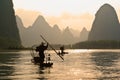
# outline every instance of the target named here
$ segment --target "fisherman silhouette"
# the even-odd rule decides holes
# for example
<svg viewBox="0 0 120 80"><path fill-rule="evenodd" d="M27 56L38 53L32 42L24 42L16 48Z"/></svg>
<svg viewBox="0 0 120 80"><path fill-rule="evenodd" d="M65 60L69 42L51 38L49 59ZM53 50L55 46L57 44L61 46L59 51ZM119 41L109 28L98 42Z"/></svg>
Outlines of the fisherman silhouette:
<svg viewBox="0 0 120 80"><path fill-rule="evenodd" d="M60 48L61 52L60 50L59 55L62 55L63 57L64 53L64 46L61 46Z"/></svg>
<svg viewBox="0 0 120 80"><path fill-rule="evenodd" d="M64 46L62 46L60 47L61 53L64 53Z"/></svg>
<svg viewBox="0 0 120 80"><path fill-rule="evenodd" d="M48 46L48 42L46 46L45 43L41 42L41 44L40 45L36 47L36 51L40 52L39 53L40 60L40 64L43 64L44 62L45 55L44 52L47 48Z"/></svg>

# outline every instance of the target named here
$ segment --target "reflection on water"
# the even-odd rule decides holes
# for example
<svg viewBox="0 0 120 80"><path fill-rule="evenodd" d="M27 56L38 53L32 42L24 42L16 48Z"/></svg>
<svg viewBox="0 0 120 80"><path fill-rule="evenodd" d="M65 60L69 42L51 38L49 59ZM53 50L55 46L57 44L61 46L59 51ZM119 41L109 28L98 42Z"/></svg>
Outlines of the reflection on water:
<svg viewBox="0 0 120 80"><path fill-rule="evenodd" d="M7 75L7 77L11 75L14 71L15 70L13 66L11 65L15 64L15 58L18 58L19 56L19 54L9 53L1 52L0 55L0 78L1 78L5 79L6 77ZM8 66L8 64L9 64L9 65Z"/></svg>
<svg viewBox="0 0 120 80"><path fill-rule="evenodd" d="M119 53L111 52L97 52L96 54L96 52L92 54L92 57L93 55L92 60L96 62L94 63L98 66L106 67L110 67L114 65L115 65L116 60L118 60L120 56Z"/></svg>
<svg viewBox="0 0 120 80"><path fill-rule="evenodd" d="M39 66L32 63L31 62L31 58L30 51L26 51L10 52L0 52L0 80L120 80L120 50L89 50L85 49L87 50L65 50L70 53L64 56L65 60L66 61L62 61L55 53L51 51L46 51L51 54L52 58L51 58L54 64L53 63L53 67L49 68L42 68Z"/></svg>
<svg viewBox="0 0 120 80"><path fill-rule="evenodd" d="M96 66L96 70L99 70L101 72L101 76L100 76L99 80L108 79L112 79L112 80L116 79L120 79L120 69L119 65L116 64L118 61L120 57L120 53L116 52L96 52L98 53L94 52L96 53L92 53L92 58L91 58L93 62L94 60L94 62Z"/></svg>

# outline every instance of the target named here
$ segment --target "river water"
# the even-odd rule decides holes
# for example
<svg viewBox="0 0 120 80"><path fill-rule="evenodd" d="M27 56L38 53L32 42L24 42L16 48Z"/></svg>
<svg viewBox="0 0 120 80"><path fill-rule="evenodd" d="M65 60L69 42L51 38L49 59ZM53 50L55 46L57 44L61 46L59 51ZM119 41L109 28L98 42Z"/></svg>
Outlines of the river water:
<svg viewBox="0 0 120 80"><path fill-rule="evenodd" d="M31 61L32 58L30 54L30 51L20 51L0 52L0 80L120 80L120 50L102 50L82 49L70 49L65 51L69 53L69 54L64 55L64 59L66 60L62 61L53 51L47 51L47 53L50 53L53 64L54 65L50 68L42 68L37 65L33 64Z"/></svg>

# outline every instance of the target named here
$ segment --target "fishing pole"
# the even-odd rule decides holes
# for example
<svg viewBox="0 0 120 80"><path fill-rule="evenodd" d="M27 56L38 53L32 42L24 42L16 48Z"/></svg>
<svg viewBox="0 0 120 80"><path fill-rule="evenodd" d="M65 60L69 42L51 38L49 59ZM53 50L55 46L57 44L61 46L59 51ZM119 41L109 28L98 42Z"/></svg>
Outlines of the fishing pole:
<svg viewBox="0 0 120 80"><path fill-rule="evenodd" d="M42 35L40 35L43 40L47 43L48 43L48 44L54 51L63 61L65 59L60 55L58 53L48 42Z"/></svg>

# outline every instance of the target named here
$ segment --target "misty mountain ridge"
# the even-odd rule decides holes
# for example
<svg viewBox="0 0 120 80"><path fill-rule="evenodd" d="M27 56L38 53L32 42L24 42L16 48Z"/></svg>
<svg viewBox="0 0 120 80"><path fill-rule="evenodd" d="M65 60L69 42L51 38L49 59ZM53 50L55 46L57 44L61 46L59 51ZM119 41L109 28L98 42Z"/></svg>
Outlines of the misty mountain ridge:
<svg viewBox="0 0 120 80"><path fill-rule="evenodd" d="M22 47L21 44L22 41L22 45L26 47L30 47L34 45L35 44L40 44L42 40L40 36L40 35L44 36L47 41L51 44L73 44L77 42L89 40L89 41L104 40L119 40L120 42L120 35L119 37L120 31L120 24L118 18L118 17L115 10L111 5L107 4L105 4L99 8L99 9L95 15L95 18L90 32L85 28L83 28L81 32L79 32L76 30L72 29L68 27L67 26L64 30L60 30L59 26L56 24L52 26L50 26L48 22L47 22L43 16L39 15L36 19L32 25L27 28L25 28L22 21L20 17L16 15L16 19L15 20L15 15L13 7L13 4L11 0L4 0L0 3L2 7L0 7L1 12L0 15L0 43L1 47L0 48L18 47Z"/></svg>
<svg viewBox="0 0 120 80"><path fill-rule="evenodd" d="M32 25L33 26L31 26L27 28L22 28L20 27L24 27L24 26L21 19L17 16L16 15L17 24L18 22L18 27L20 31L21 41L22 39L22 44L25 46L31 46L35 44L40 44L41 41L43 41L40 36L41 35L43 35L47 41L51 43L52 44L72 44L79 40L78 39L80 38L75 38L71 32L72 31L68 28L70 27L65 28L62 32L60 29L58 25L56 24L52 27L49 25L43 16L39 15L35 21Z"/></svg>
<svg viewBox="0 0 120 80"><path fill-rule="evenodd" d="M108 4L104 4L104 5L100 7L100 8L97 12L95 16L95 19L92 26L91 31L90 31L88 40L92 41L95 40L120 40L120 35L119 37L120 31L120 26L119 22L118 17L115 10L112 6Z"/></svg>
<svg viewBox="0 0 120 80"><path fill-rule="evenodd" d="M23 30L20 30L22 37L21 39L24 40L21 42L25 45L23 46L32 46L34 44L40 44L41 41L43 41L40 37L40 35L42 35L52 44L73 44L77 42L85 41L90 40L88 41L105 40L120 40L119 33L120 35L120 26L117 15L114 8L110 5L108 4L104 4L104 5L100 7L100 8L97 12L95 16L94 23L93 21L92 27L90 32L85 28L83 28L81 32L79 32L75 30L68 27L67 26L64 30L60 30L59 26L56 24L51 27L48 23L43 16L39 15L33 24L33 25L27 28L23 28ZM77 34L78 34L79 33L78 37L74 35ZM17 25L21 27L23 26L20 26L20 24Z"/></svg>
<svg viewBox="0 0 120 80"><path fill-rule="evenodd" d="M80 42L85 41L89 40L88 39L89 31L84 27L80 33L80 40L79 38Z"/></svg>

